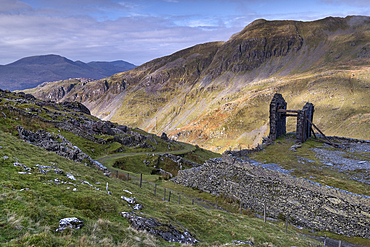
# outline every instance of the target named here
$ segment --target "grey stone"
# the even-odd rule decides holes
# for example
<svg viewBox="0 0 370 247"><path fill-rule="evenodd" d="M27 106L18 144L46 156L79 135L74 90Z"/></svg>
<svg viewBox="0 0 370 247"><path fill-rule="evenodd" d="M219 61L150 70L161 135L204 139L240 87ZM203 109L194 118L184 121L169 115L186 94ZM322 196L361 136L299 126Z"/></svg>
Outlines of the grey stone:
<svg viewBox="0 0 370 247"><path fill-rule="evenodd" d="M84 225L83 221L82 221L75 217L71 217L73 218L65 218L60 220L59 223L59 228L55 230L58 231L62 231L68 228L75 229L80 229Z"/></svg>
<svg viewBox="0 0 370 247"><path fill-rule="evenodd" d="M135 204L136 202L136 198L135 197L131 198L125 197L126 196L121 196L121 199L124 200L130 204Z"/></svg>
<svg viewBox="0 0 370 247"><path fill-rule="evenodd" d="M136 204L133 208L135 210L141 210L143 207L144 206L140 204Z"/></svg>
<svg viewBox="0 0 370 247"><path fill-rule="evenodd" d="M178 230L170 224L161 224L158 220L151 218L140 217L135 215L132 213L122 212L121 215L126 218L127 218L131 226L135 229L141 231L145 231L152 235L158 236L169 242L176 242L184 244L195 244L199 242L187 231L182 232Z"/></svg>

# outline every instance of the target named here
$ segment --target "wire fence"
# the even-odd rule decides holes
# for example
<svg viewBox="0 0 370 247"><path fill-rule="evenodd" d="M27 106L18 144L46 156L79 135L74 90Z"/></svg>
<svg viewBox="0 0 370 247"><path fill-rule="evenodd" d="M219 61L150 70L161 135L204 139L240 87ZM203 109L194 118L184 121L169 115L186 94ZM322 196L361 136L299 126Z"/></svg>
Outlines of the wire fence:
<svg viewBox="0 0 370 247"><path fill-rule="evenodd" d="M153 182L143 180L143 174L124 173L116 170L111 172L111 177L126 181L132 184L137 186L146 191L157 199L165 201L172 204L183 205L197 205L203 207L207 209L213 209L222 210L231 213L248 214L252 211L250 209L245 207L246 203L233 196L232 196L225 201L225 198L221 197L216 197L214 203L204 200L197 198L192 197L185 194L159 185ZM342 241L328 238L325 233L325 237L317 238L315 239L324 243L323 247L327 246L333 246L344 247L350 245L346 245L346 241L342 246ZM264 222L267 220L274 220L267 217L268 208L265 203L261 203L261 207L263 211L263 216L256 215L261 218L263 218ZM285 233L287 233L289 222L290 215L286 215L284 221L283 227L285 228ZM228 203L232 209L230 210L223 208L223 206ZM329 245L327 245L327 242L331 241Z"/></svg>

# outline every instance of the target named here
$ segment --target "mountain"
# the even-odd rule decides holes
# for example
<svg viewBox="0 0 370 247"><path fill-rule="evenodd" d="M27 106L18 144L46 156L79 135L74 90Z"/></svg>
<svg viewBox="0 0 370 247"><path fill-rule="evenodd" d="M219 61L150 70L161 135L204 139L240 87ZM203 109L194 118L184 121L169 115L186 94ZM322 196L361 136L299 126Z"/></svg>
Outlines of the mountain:
<svg viewBox="0 0 370 247"><path fill-rule="evenodd" d="M118 61L106 62L97 62L99 61L91 62L87 63L89 66L94 68L103 70L110 74L111 75L121 72L130 70L135 68L136 66L132 64L121 60L116 60Z"/></svg>
<svg viewBox="0 0 370 247"><path fill-rule="evenodd" d="M45 55L41 56L35 56L23 58L10 64L0 66L0 89L18 90L31 88L35 87L41 83L47 81L52 81L63 80L71 78L84 78L101 79L119 72L127 71L135 67L135 65L122 61L106 62L96 62L84 63L80 61L74 62L64 57L57 55Z"/></svg>
<svg viewBox="0 0 370 247"><path fill-rule="evenodd" d="M157 133L165 132L174 139L196 144L214 151L221 152L227 149L238 149L257 145L268 132L269 104L275 92L281 93L288 104L288 109L301 110L306 101L315 105L314 123L326 134L351 137L362 139L370 139L370 59L370 17L362 16L349 16L345 18L331 17L311 22L291 21L276 21L256 20L234 35L227 42L214 42L202 44L182 50L171 55L153 60L127 72L119 73L107 78L91 82L59 82L27 91L38 97L46 99L78 101L86 105L94 115L104 119ZM287 121L287 131L294 131L297 123L292 118ZM65 94L57 93L63 89Z"/></svg>

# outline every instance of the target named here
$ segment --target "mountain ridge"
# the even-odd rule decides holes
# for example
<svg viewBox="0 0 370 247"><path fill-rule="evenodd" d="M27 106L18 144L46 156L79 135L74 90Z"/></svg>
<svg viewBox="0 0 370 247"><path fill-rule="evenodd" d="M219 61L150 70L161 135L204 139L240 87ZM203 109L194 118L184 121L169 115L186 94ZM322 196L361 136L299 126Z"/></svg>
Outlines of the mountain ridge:
<svg viewBox="0 0 370 247"><path fill-rule="evenodd" d="M130 70L136 66L121 60L110 62L92 62L86 63L79 61L73 61L59 55L50 54L46 55L34 56L22 58L12 63L5 65L0 65L0 88L12 90L20 90L35 87L41 83L47 81L52 81L63 80L71 78L82 78L101 79L119 72Z"/></svg>
<svg viewBox="0 0 370 247"><path fill-rule="evenodd" d="M370 118L366 95L369 91L370 25L370 17L358 16L349 16L345 18L331 17L311 22L293 21L276 21L256 20L234 35L227 42L214 42L197 45L177 52L171 55L150 61L130 71L116 74L112 76L98 81L85 84L80 83L64 96L54 100L77 100L86 105L95 116L118 123L142 128L150 132L165 132L175 139L192 143L220 152L230 148L237 149L259 144L268 131L268 106L273 94L277 92L282 93L288 104L288 108L299 109L308 101L314 103L316 111L313 122L326 133L364 139L369 139ZM51 88L29 91L37 97L52 97L55 89ZM294 121L288 121L288 130L294 130Z"/></svg>

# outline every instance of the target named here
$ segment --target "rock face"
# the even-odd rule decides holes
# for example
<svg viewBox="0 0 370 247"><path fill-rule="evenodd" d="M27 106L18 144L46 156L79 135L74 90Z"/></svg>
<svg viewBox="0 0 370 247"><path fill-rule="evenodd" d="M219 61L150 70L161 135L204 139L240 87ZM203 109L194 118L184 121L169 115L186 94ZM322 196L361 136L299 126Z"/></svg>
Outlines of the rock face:
<svg viewBox="0 0 370 247"><path fill-rule="evenodd" d="M52 134L43 130L38 130L35 132L25 130L22 126L17 126L18 131L20 139L28 142L32 144L53 152L61 156L77 162L84 163L97 168L101 170L105 173L110 174L107 168L99 163L83 152L76 146L75 146L67 140L60 134L56 135L52 135ZM63 142L59 142L55 139L61 139Z"/></svg>
<svg viewBox="0 0 370 247"><path fill-rule="evenodd" d="M275 171L256 166L246 161L235 158L225 154L222 159L215 159L208 161L202 166L186 170L179 171L177 177L173 180L177 183L219 195L230 196L241 201L246 208L250 208L258 212L263 213L263 205L266 204L267 210L267 215L274 218L279 218L289 216L290 222L295 225L311 229L316 229L325 230L351 237L356 236L370 239L370 197L358 195L328 186L323 186L317 183L301 178L297 178Z"/></svg>

